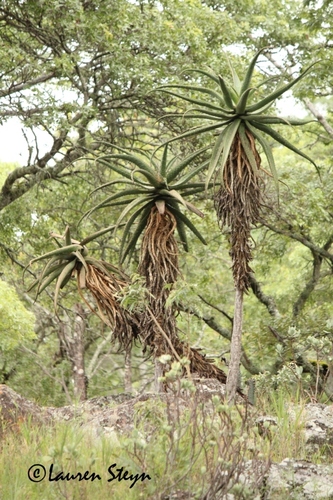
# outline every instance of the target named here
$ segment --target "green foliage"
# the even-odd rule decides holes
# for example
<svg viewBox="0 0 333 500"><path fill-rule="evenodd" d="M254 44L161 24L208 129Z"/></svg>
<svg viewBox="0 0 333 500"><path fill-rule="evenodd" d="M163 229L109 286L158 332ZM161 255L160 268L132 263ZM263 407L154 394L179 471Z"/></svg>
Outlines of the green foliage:
<svg viewBox="0 0 333 500"><path fill-rule="evenodd" d="M199 70L192 70L207 77L218 85L218 92L202 86L172 84L162 86L156 89L183 99L198 107L190 108L183 117L201 120L208 120L213 123L204 126L200 125L172 139L176 140L223 128L219 132L213 148L207 172L206 183L207 189L218 165L221 172L221 182L223 183L223 170L230 153L235 136L239 133L242 145L253 171L257 172L257 165L246 131L250 132L260 144L267 158L270 169L278 190L278 179L275 164L270 145L264 135L268 136L310 161L317 168L316 164L309 157L274 130L271 125L283 124L288 125L303 125L310 122L308 121L283 118L264 114L278 98L300 81L312 69L312 65L290 83L286 84L255 102L250 103L252 97L265 82L255 87L250 86L256 62L263 49L256 53L249 65L242 82L235 71L231 66L232 76L232 82L230 86L222 76ZM199 100L187 95L182 95L168 89L169 87L203 94L210 98L206 100Z"/></svg>
<svg viewBox="0 0 333 500"><path fill-rule="evenodd" d="M166 208L172 213L176 221L178 233L185 250L188 251L186 228L191 231L206 245L204 238L188 218L178 209L180 205L203 218L203 213L186 199L189 195L193 195L204 191L204 184L200 182L189 182L207 166L206 161L188 172L184 173L189 164L208 149L205 147L178 162L176 157L168 158L168 148L166 144L161 158L157 159L157 153L150 154L140 151L140 156L121 148L122 154L109 154L98 158L97 162L101 163L122 176L122 179L113 180L99 187L94 191L119 184L125 188L109 196L86 213L84 217L90 215L98 209L126 205L119 217L116 224L116 229L128 215L132 214L127 220L123 232L120 250L121 262L123 262L127 256L131 257L137 242L146 227L149 215L153 206L157 207L159 213L163 214ZM118 164L116 160L122 160L125 164Z"/></svg>
<svg viewBox="0 0 333 500"><path fill-rule="evenodd" d="M5 352L9 351L15 348L19 345L35 338L34 328L35 320L33 313L26 309L13 288L5 282L0 279L0 351Z"/></svg>

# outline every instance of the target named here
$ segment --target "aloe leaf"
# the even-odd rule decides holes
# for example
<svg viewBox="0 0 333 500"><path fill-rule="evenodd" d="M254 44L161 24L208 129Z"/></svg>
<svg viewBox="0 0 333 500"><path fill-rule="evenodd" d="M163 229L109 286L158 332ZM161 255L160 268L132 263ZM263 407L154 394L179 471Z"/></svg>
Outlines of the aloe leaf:
<svg viewBox="0 0 333 500"><path fill-rule="evenodd" d="M216 114L208 114L207 115L206 110L202 110L202 114L198 113L194 114L187 113L187 112L183 114L178 116L182 118L200 119L209 120L222 120L226 123L232 120L232 117L230 116L227 117L221 114L219 116L216 112Z"/></svg>
<svg viewBox="0 0 333 500"><path fill-rule="evenodd" d="M269 144L266 140L264 136L254 127L253 127L249 124L248 127L251 132L261 145L266 156L268 161L269 167L273 177L277 193L278 198L279 196L279 181L274 158L272 151Z"/></svg>
<svg viewBox="0 0 333 500"><path fill-rule="evenodd" d="M59 258L62 258L68 254L72 252L83 248L80 244L71 244L73 245L69 245L59 248L58 248L43 255L39 257L35 258L30 261L30 265L40 260L55 256L59 256Z"/></svg>
<svg viewBox="0 0 333 500"><path fill-rule="evenodd" d="M154 176L155 174L154 169L151 168L146 162L142 160L137 156L130 154L114 154L110 155L110 158L118 159L128 161L131 163L135 164L138 168L147 172L151 175Z"/></svg>
<svg viewBox="0 0 333 500"><path fill-rule="evenodd" d="M167 143L169 143L188 137L210 131L225 125L225 123L223 122L219 122L212 125L200 126L195 127L188 130L188 131L181 134L167 141L160 146L161 147Z"/></svg>
<svg viewBox="0 0 333 500"><path fill-rule="evenodd" d="M156 90L159 90L167 88L175 88L185 90L191 90L195 92L200 92L208 95L213 98L218 100L219 102L223 104L224 103L223 96L217 92L211 89L205 87L189 85L173 84L174 85L169 84L171 85L164 85L157 88ZM229 111L224 111L227 112Z"/></svg>
<svg viewBox="0 0 333 500"><path fill-rule="evenodd" d="M286 147L297 154L306 159L313 164L316 169L317 173L320 175L319 169L318 168L315 162L308 156L297 148L283 137L277 132L270 127L267 126L263 124L257 122L252 124L258 129L270 136L282 145Z"/></svg>
<svg viewBox="0 0 333 500"><path fill-rule="evenodd" d="M208 150L211 146L207 146L200 149L188 156L183 160L181 161L176 165L168 172L166 177L168 183L172 182L177 176L183 170L196 158L201 154Z"/></svg>
<svg viewBox="0 0 333 500"><path fill-rule="evenodd" d="M209 165L207 174L206 179L206 190L210 182L213 174L219 162L220 164L221 174L223 171L223 169L226 162L235 136L241 122L242 121L238 119L233 122L221 133L216 142L211 156L211 160Z"/></svg>
<svg viewBox="0 0 333 500"><path fill-rule="evenodd" d="M179 179L178 183L172 186L174 190L175 189L178 189L184 187L186 187L191 179L209 165L209 160L208 160L203 163Z"/></svg>
<svg viewBox="0 0 333 500"><path fill-rule="evenodd" d="M143 212L142 211L142 216L138 223L138 224L124 252L121 256L121 263L123 263L129 253L130 251L131 253L129 257L131 256L133 252L137 242L140 236L144 230L146 226L148 218L149 215L152 207L147 205Z"/></svg>
<svg viewBox="0 0 333 500"><path fill-rule="evenodd" d="M242 118L243 119L250 122L259 122L267 125L276 124L282 124L292 126L302 126L312 122L316 122L318 120L305 120L279 117L267 115L243 115Z"/></svg>
<svg viewBox="0 0 333 500"><path fill-rule="evenodd" d="M246 112L252 113L250 112L256 111L261 108L267 104L274 101L288 90L293 87L296 83L305 77L306 75L312 68L316 63L314 63L308 67L304 72L295 79L287 84L283 86L267 96L268 97L264 98L259 102L258 103L248 107Z"/></svg>
<svg viewBox="0 0 333 500"><path fill-rule="evenodd" d="M166 144L164 148L164 149L161 162L160 165L160 173L163 178L166 176L167 166L168 166L167 162L168 148L168 144Z"/></svg>
<svg viewBox="0 0 333 500"><path fill-rule="evenodd" d="M248 88L247 90L242 93L236 107L236 113L239 115L243 114L245 112L247 101L249 97L249 95L253 89L254 88Z"/></svg>
<svg viewBox="0 0 333 500"><path fill-rule="evenodd" d="M177 221L177 231L180 238L180 241L183 246L184 249L187 253L189 250L188 243L185 226L184 222L178 218Z"/></svg>
<svg viewBox="0 0 333 500"><path fill-rule="evenodd" d="M50 258L50 259L46 264L44 267L42 272L38 279L39 279L40 282L42 282L42 280L55 270L53 266L53 269L52 267L57 261L59 266L60 263L60 260L58 256L54 256Z"/></svg>
<svg viewBox="0 0 333 500"><path fill-rule="evenodd" d="M145 177L147 179L151 186L155 187L156 188L160 186L162 181L162 180L159 175L159 179L156 175L152 175L148 172L144 170L140 169L137 169L133 171L133 175L139 173Z"/></svg>
<svg viewBox="0 0 333 500"><path fill-rule="evenodd" d="M203 244L207 244L204 238L191 221L179 210L173 206L168 205L170 206L168 207L175 217L177 221L179 220L183 222Z"/></svg>
<svg viewBox="0 0 333 500"><path fill-rule="evenodd" d="M173 189L169 191L168 194L178 200L181 204L185 206L185 208L186 208L195 213L201 217L204 217L204 214L192 204L191 203L186 201L181 195L180 193Z"/></svg>
<svg viewBox="0 0 333 500"><path fill-rule="evenodd" d="M122 179L116 179L118 180L110 181L108 182L99 186L89 193L90 196L94 194L96 192L102 189L112 186L112 185L121 184L133 185L134 183L133 178L132 180Z"/></svg>
<svg viewBox="0 0 333 500"><path fill-rule="evenodd" d="M260 49L255 55L249 65L248 68L247 72L244 79L242 83L241 92L241 93L245 92L248 88L250 84L253 74L254 69L259 56L264 50L267 50L267 47Z"/></svg>
<svg viewBox="0 0 333 500"><path fill-rule="evenodd" d="M86 237L80 242L82 246L86 245L87 244L100 236L101 236L111 231L115 228L115 225L113 225L106 228L104 228Z"/></svg>
<svg viewBox="0 0 333 500"><path fill-rule="evenodd" d="M144 212L147 207L147 206L152 207L153 203L152 200L145 205L142 206L137 210L133 213L126 223L122 236L122 240L120 250L120 255L122 255L124 246L128 235L136 219Z"/></svg>
<svg viewBox="0 0 333 500"><path fill-rule="evenodd" d="M254 173L257 174L258 172L258 167L253 151L252 151L250 143L246 135L244 125L241 125L238 130L240 139L244 150L247 157L250 163Z"/></svg>
<svg viewBox="0 0 333 500"><path fill-rule="evenodd" d="M208 167L208 171L207 171L205 188L207 191L207 184L210 182L214 172L215 171L222 153L225 147L225 134L228 129L228 126L226 129L221 132L216 141L213 149Z"/></svg>
<svg viewBox="0 0 333 500"><path fill-rule="evenodd" d="M70 232L70 228L67 224L64 235L65 239L65 241L66 245L70 245L72 244Z"/></svg>
<svg viewBox="0 0 333 500"><path fill-rule="evenodd" d="M212 109L218 112L221 112L228 113L228 111L223 109L223 108L212 104L207 101L203 101L196 99L184 96L184 95L164 89L161 89L163 92L173 96L177 97L193 104L194 104Z"/></svg>
<svg viewBox="0 0 333 500"><path fill-rule="evenodd" d="M202 74L208 77L214 81L218 84L219 84L219 82L218 77L211 73L207 71L199 69L186 69L182 71L181 74L187 72L195 72L201 74Z"/></svg>
<svg viewBox="0 0 333 500"><path fill-rule="evenodd" d="M124 167L114 163L111 163L104 158L106 157L102 158L98 158L96 161L116 172L126 178L132 181L132 179L131 175L132 169L130 171Z"/></svg>
<svg viewBox="0 0 333 500"><path fill-rule="evenodd" d="M133 195L146 194L147 192L148 191L142 189L136 188L132 189L128 189L111 195L95 206L86 213L90 215L97 210L101 208L104 208L105 204L109 204L110 202L123 197ZM79 220L81 221L84 216Z"/></svg>
<svg viewBox="0 0 333 500"><path fill-rule="evenodd" d="M69 264L65 263L61 265L48 276L46 277L42 283L40 283L40 285L37 291L35 299L36 300L38 296L39 295L46 289L48 285L58 277L62 271L62 270Z"/></svg>
<svg viewBox="0 0 333 500"><path fill-rule="evenodd" d="M82 264L84 268L85 268L87 272L88 270L88 269L85 259L80 252L74 252L74 254L77 260L79 260Z"/></svg>
<svg viewBox="0 0 333 500"><path fill-rule="evenodd" d="M120 224L130 211L138 205L147 202L152 201L152 197L150 196L144 196L136 198L132 201L132 202L127 205L120 215L116 223L115 232L118 228Z"/></svg>
<svg viewBox="0 0 333 500"><path fill-rule="evenodd" d="M238 75L236 71L231 64L229 58L227 58L229 67L232 75L233 83L234 88L238 95L241 95L241 87L242 85Z"/></svg>
<svg viewBox="0 0 333 500"><path fill-rule="evenodd" d="M218 78L219 78L219 82L221 89L222 90L225 103L231 110L234 110L235 106L233 101L229 90L223 78L219 75Z"/></svg>
<svg viewBox="0 0 333 500"><path fill-rule="evenodd" d="M82 266L82 267L78 273L77 276L77 281L79 289L81 290L84 288L86 288L86 277L87 273L86 269ZM68 281L69 280L71 276L69 275ZM63 288L64 285L63 284L61 288ZM66 282L65 283L66 285Z"/></svg>
<svg viewBox="0 0 333 500"><path fill-rule="evenodd" d="M55 313L57 310L57 304L59 292L63 281L67 276L68 274L72 275L71 274L76 264L76 260L73 260L68 263L61 272L58 278L55 289L54 300L54 305Z"/></svg>

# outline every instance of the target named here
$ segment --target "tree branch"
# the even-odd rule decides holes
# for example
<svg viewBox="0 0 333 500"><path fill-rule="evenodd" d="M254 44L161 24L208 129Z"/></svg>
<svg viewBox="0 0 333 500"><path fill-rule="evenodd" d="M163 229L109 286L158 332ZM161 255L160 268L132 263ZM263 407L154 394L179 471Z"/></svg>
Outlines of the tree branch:
<svg viewBox="0 0 333 500"><path fill-rule="evenodd" d="M333 263L333 254L329 253L324 247L319 247L313 243L303 235L292 231L291 230L281 229L277 227L263 219L261 219L260 222L275 233L283 235L295 240L301 243L308 248L314 253L320 255L328 260Z"/></svg>
<svg viewBox="0 0 333 500"><path fill-rule="evenodd" d="M183 311L188 313L204 321L209 327L215 331L224 338L231 342L231 332L227 329L224 328L217 324L214 317L210 316L201 315L194 310L188 307L182 306L184 305L179 305L179 308ZM253 375L261 374L261 370L256 366L254 364L249 358L246 353L242 346L242 351L241 362L243 366L247 371Z"/></svg>
<svg viewBox="0 0 333 500"><path fill-rule="evenodd" d="M251 273L249 277L250 285L253 292L256 297L262 304L266 306L268 311L271 316L275 318L279 318L280 314L273 297L266 295L262 290L260 284L256 279L253 273Z"/></svg>
<svg viewBox="0 0 333 500"><path fill-rule="evenodd" d="M296 319L298 315L299 315L310 295L315 288L320 278L320 272L322 261L322 257L316 253L312 251L313 259L313 270L311 279L306 284L293 306L293 318Z"/></svg>

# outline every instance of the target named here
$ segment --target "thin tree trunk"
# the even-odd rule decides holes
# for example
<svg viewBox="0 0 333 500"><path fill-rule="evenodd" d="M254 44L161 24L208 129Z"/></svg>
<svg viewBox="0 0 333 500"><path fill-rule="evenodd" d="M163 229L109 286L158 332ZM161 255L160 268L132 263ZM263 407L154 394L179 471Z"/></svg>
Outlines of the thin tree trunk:
<svg viewBox="0 0 333 500"><path fill-rule="evenodd" d="M85 320L85 315L84 310L81 304L76 304L75 309L76 315L74 325L74 331L70 351L73 368L74 390L74 396L80 401L85 401L87 398L87 380L85 372L84 353L85 355L84 348Z"/></svg>
<svg viewBox="0 0 333 500"><path fill-rule="evenodd" d="M125 354L125 375L124 373L125 391L127 393L132 393L132 373L131 352L131 346L130 346L126 349Z"/></svg>
<svg viewBox="0 0 333 500"><path fill-rule="evenodd" d="M158 379L163 376L163 366L158 359L155 359L154 362L155 367L154 378L155 391L156 393L160 393L164 392L163 387L163 383Z"/></svg>
<svg viewBox="0 0 333 500"><path fill-rule="evenodd" d="M227 378L226 389L228 402L232 404L234 402L238 386L239 386L240 362L242 351L241 341L243 316L243 291L236 287L235 296L234 318L233 323L233 329L231 343L230 359L229 370Z"/></svg>

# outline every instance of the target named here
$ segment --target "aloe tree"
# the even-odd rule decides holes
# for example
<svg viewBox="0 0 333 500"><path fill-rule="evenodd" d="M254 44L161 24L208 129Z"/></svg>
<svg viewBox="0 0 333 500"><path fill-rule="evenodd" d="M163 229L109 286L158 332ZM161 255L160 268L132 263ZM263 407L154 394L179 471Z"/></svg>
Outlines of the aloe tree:
<svg viewBox="0 0 333 500"><path fill-rule="evenodd" d="M194 182L194 177L208 167L208 160L202 162L187 172L187 166L206 152L207 148L203 148L181 160L174 157L168 159L168 148L166 144L160 157L140 150L140 154L118 147L119 152L100 157L96 160L122 176L99 187L98 189L114 188L117 184L123 189L115 191L84 215L87 216L99 209L125 205L115 226L124 223L120 249L120 262L131 257L140 237L141 241L139 272L144 276L148 292L147 305L140 322L141 339L146 350L155 357L168 353L174 361L186 357L190 359L189 371L198 373L202 376L216 378L223 382L227 381L225 373L214 365L200 352L179 339L177 331L174 305L166 306L170 292L180 273L178 262L179 247L175 234L176 229L183 249L188 252L187 231L192 232L202 243L206 244L205 240L196 227L182 210L190 211L203 218L203 213L187 200L189 196L205 191L205 182Z"/></svg>
<svg viewBox="0 0 333 500"><path fill-rule="evenodd" d="M137 335L137 322L135 317L122 308L118 300L118 294L129 284L129 278L115 266L107 262L96 259L90 256L86 245L95 239L113 230L115 226L113 225L90 235L79 241L71 238L69 225L67 226L64 235L59 235L55 233L50 234L56 245L55 249L31 260L29 266L43 259L47 261L43 269L36 280L32 284L27 291L36 290L36 299L46 288L55 282L54 299L54 306L56 314L58 309L58 300L60 291L70 282L71 278L76 278L77 288L81 297L90 309L105 323L113 330L113 341L118 340L121 349L127 350L131 345L133 340ZM84 289L88 289L94 299L97 308L92 307L83 294Z"/></svg>
<svg viewBox="0 0 333 500"><path fill-rule="evenodd" d="M242 82L235 71L231 66L232 81L231 85L221 76L208 71L192 69L197 73L206 77L216 85L217 91L202 86L186 85L165 85L157 89L183 99L193 105L182 117L208 121L206 125L201 124L172 139L175 140L213 131L217 131L217 137L214 143L207 171L206 189L213 179L218 179L221 185L215 194L215 205L218 221L221 227L228 226L230 230L230 239L233 275L235 286L235 306L229 371L227 383L228 400L234 400L238 382L241 351L241 341L243 310L243 296L250 286L249 276L252 271L250 264L252 257L250 238L251 227L257 223L261 212L263 189L263 171L258 146L259 144L267 159L271 174L278 191L278 178L272 152L267 137L274 140L315 164L306 154L298 149L275 130L271 125L302 126L309 121L287 119L267 114L268 110L281 95L291 88L307 74L313 65L308 68L294 80L263 97L256 98L260 93L259 89L266 81L255 87L251 83L255 66L262 49L254 57L248 67ZM186 94L180 94L173 89L187 90ZM192 97L193 93L203 95L202 99Z"/></svg>

